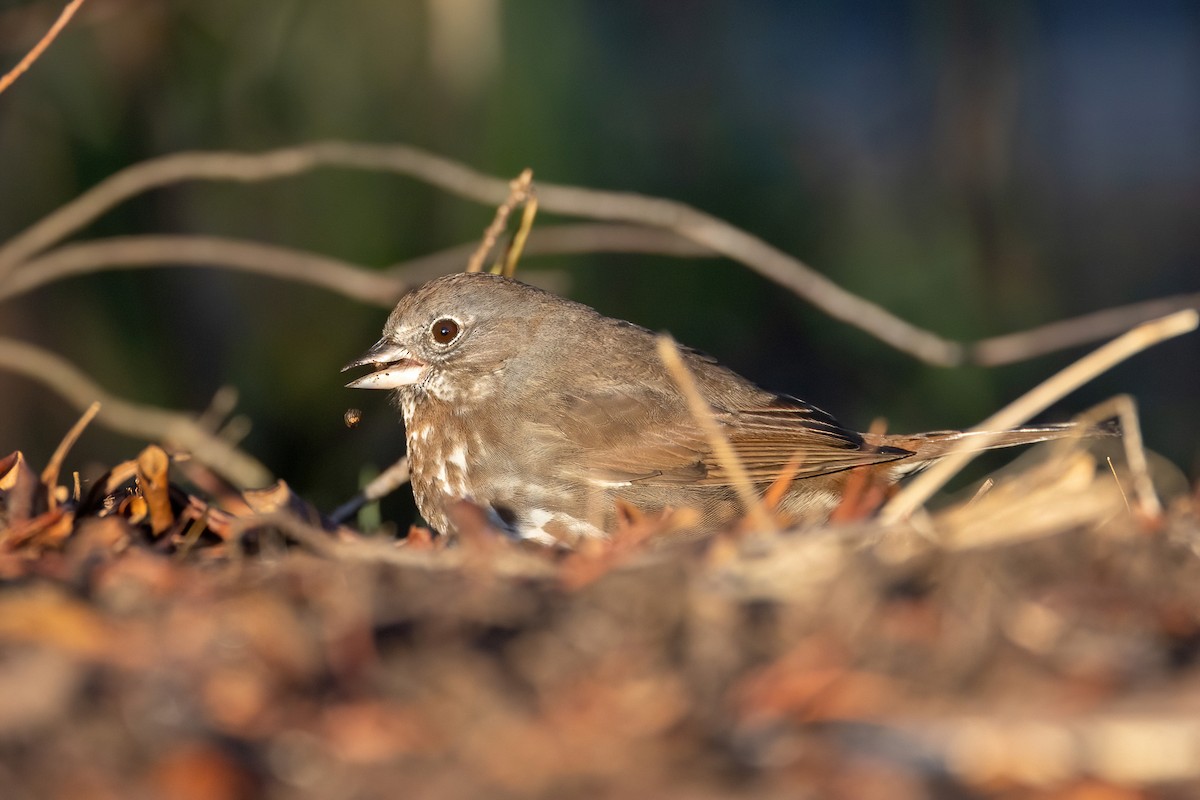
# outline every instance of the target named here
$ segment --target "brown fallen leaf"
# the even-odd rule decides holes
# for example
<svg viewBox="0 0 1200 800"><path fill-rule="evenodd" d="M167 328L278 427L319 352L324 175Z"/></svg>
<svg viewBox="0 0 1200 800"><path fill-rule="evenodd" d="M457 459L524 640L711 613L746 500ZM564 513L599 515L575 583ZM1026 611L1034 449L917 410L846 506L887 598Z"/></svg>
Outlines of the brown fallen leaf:
<svg viewBox="0 0 1200 800"><path fill-rule="evenodd" d="M231 755L208 743L195 743L175 747L166 753L144 778L146 795L167 800L247 800L263 796L258 779Z"/></svg>
<svg viewBox="0 0 1200 800"><path fill-rule="evenodd" d="M617 500L617 525L609 540L589 539L580 542L578 547L563 560L560 572L560 580L565 589L574 590L588 585L647 549L648 543L662 535L692 527L698 520L695 510L669 508L658 514L648 515L633 507Z"/></svg>
<svg viewBox="0 0 1200 800"><path fill-rule="evenodd" d="M151 530L156 537L162 535L174 525L175 521L169 495L169 458L163 449L155 445L149 445L137 457L137 478L140 491L146 502Z"/></svg>
<svg viewBox="0 0 1200 800"><path fill-rule="evenodd" d="M337 527L324 519L317 509L293 491L286 481L279 480L274 484L266 488L244 491L242 497L254 514L265 516L280 513L287 513L310 525L331 532Z"/></svg>
<svg viewBox="0 0 1200 800"><path fill-rule="evenodd" d="M435 539L432 532L429 528L412 524L409 528L406 536L397 542L397 546L403 547L414 550L425 550L444 549L445 543L445 537L439 537Z"/></svg>
<svg viewBox="0 0 1200 800"><path fill-rule="evenodd" d="M74 523L74 514L61 507L52 510L8 528L0 542L4 548L12 550L26 548L35 550L56 549L71 535Z"/></svg>
<svg viewBox="0 0 1200 800"><path fill-rule="evenodd" d="M332 705L323 711L320 721L321 730L329 747L343 760L357 764L385 763L403 755L436 751L440 736L434 725L419 712L396 704L371 701L361 701Z"/></svg>
<svg viewBox="0 0 1200 800"><path fill-rule="evenodd" d="M765 720L789 718L807 722L841 719L861 719L875 716L885 709L898 690L885 675L852 669L840 645L822 636L815 636L803 640L777 659L747 674L732 688L731 697L740 718L747 724L759 724Z"/></svg>
<svg viewBox="0 0 1200 800"><path fill-rule="evenodd" d="M69 539L66 546L68 560L77 565L99 558L105 559L115 557L126 550L132 540L133 528L126 519L117 516L87 518L77 522L74 534Z"/></svg>
<svg viewBox="0 0 1200 800"><path fill-rule="evenodd" d="M867 519L877 511L893 491L884 471L870 466L864 466L849 471L841 500L828 518L831 523L849 522Z"/></svg>
<svg viewBox="0 0 1200 800"><path fill-rule="evenodd" d="M33 516L40 484L36 475L30 467L21 451L14 451L0 460L0 530L9 525L27 520Z"/></svg>

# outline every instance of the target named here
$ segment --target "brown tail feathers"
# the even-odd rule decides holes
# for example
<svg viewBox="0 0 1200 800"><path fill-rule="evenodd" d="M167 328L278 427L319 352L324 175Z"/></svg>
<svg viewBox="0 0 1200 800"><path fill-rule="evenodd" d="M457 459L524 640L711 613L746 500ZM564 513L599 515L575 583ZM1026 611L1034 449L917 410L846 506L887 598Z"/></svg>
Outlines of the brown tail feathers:
<svg viewBox="0 0 1200 800"><path fill-rule="evenodd" d="M996 435L992 432L936 431L924 433L905 435L881 435L863 434L866 441L877 446L896 447L911 451L913 455L895 463L900 472L915 471L930 462L943 457L960 446L960 442L976 439L983 440ZM1072 437L1089 438L1118 435L1120 430L1116 420L1109 420L1100 424L1062 423L1023 427L1003 432L980 446L967 445L967 450L986 450L1033 444L1041 442Z"/></svg>

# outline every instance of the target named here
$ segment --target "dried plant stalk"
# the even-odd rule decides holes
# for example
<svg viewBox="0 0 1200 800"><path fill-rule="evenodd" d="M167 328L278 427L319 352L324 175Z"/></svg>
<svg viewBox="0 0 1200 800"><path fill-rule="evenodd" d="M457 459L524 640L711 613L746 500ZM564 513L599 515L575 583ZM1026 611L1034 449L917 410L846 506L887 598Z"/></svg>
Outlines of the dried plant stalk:
<svg viewBox="0 0 1200 800"><path fill-rule="evenodd" d="M1096 350L1045 381L970 430L1000 434L1023 423L1056 401L1122 361L1158 343L1194 330L1200 322L1200 317L1195 310L1185 310L1140 326ZM959 447L950 451L943 459L918 476L889 502L880 515L885 524L894 523L906 517L922 505L942 486L986 447L988 439L964 439Z"/></svg>
<svg viewBox="0 0 1200 800"><path fill-rule="evenodd" d="M36 61L46 49L57 37L85 0L71 0L63 10L51 27L27 54L22 58L20 62L0 78L0 93L2 93Z"/></svg>
<svg viewBox="0 0 1200 800"><path fill-rule="evenodd" d="M1127 328L1129 322L1172 307L1200 305L1200 296L1184 296L1107 310L1024 332L969 343L955 342L901 319L871 301L850 293L804 263L729 223L679 202L629 193L602 191L543 183L539 185L539 203L546 211L662 229L693 243L700 250L726 256L775 281L833 317L862 330L893 347L927 363L944 366L1011 363L1098 339ZM325 166L387 171L409 176L471 200L489 204L503 203L512 190L505 181L477 172L460 163L405 145L384 145L327 141L253 154L226 152L185 152L148 160L122 170L52 213L0 247L0 280L33 256L69 236L118 203L149 190L187 180L263 181L294 175ZM676 243L662 242L674 252Z"/></svg>
<svg viewBox="0 0 1200 800"><path fill-rule="evenodd" d="M737 453L722 432L714 417L713 411L701 394L691 373L683 362L675 343L669 336L659 335L657 344L658 354L687 401L691 414L704 433L717 459L732 477L734 487L742 503L749 521L758 531L775 531L776 526L759 495L756 491Z"/></svg>
<svg viewBox="0 0 1200 800"><path fill-rule="evenodd" d="M514 209L528 198L532 181L532 169L526 168L518 177L511 182L508 196L498 206L492 222L485 231L482 239L466 265L465 272L481 272L488 253L493 250L497 241L506 228L509 215Z"/></svg>
<svg viewBox="0 0 1200 800"><path fill-rule="evenodd" d="M55 490L62 464L65 459L66 455L78 440L87 426L96 416L100 410L101 404L97 402L92 402L63 438L51 457L41 476L41 482L46 487L51 509L56 503Z"/></svg>

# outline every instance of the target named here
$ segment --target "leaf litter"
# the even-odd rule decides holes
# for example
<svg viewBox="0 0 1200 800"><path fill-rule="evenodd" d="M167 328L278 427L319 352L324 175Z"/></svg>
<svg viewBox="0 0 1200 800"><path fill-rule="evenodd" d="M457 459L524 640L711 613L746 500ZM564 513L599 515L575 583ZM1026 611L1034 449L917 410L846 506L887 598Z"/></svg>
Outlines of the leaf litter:
<svg viewBox="0 0 1200 800"><path fill-rule="evenodd" d="M842 798L1136 798L1193 796L1200 788L1200 532L1197 492L1175 475L1157 481L1168 503L1156 520L1130 509L1120 485L1130 481L1119 445L1041 447L944 508L884 526L871 516L884 498L867 471L832 525L761 533L751 526L710 537L691 537L686 509L656 517L625 509L612 539L567 552L510 541L468 502L456 510L467 534L453 545L417 526L398 542L331 521L282 482L259 492L238 492L194 462L153 445L77 490L60 469L79 427L40 476L19 451L0 459L0 782L18 797L393 797L398 793L440 797L772 797L797 795Z"/></svg>

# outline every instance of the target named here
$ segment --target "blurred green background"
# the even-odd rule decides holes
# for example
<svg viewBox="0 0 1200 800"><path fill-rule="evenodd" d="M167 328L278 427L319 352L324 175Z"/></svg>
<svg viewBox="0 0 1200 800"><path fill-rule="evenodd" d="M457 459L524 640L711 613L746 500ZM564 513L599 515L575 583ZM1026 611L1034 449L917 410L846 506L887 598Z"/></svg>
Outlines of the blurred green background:
<svg viewBox="0 0 1200 800"><path fill-rule="evenodd" d="M541 180L672 197L724 218L807 262L849 289L947 337L974 339L1131 301L1200 289L1200 4L1188 2L680 2L676 0L337 2L325 0L91 0L38 63L0 98L0 240L6 239L106 176L140 159L187 149L268 149L320 138L411 143L508 179L529 165ZM310 287L209 268L98 273L64 281L0 304L0 334L36 343L71 359L108 390L135 401L198 412L222 384L236 387L253 428L243 446L305 496L327 509L356 491L362 464L387 465L403 451L399 423L381 394L344 391L338 368L376 339L386 313ZM772 389L802 396L860 429L882 415L895 432L970 425L1074 358L1082 349L995 370L927 367L818 312L775 285L726 260L611 255L528 259L522 268L566 270L571 296L655 329L666 329ZM117 208L81 234L86 237L163 232L226 235L277 243L380 266L476 239L494 211L394 175L328 170L255 186L191 183L153 192ZM1200 452L1200 336L1160 346L1105 375L1046 415L1060 419L1119 392L1133 393L1140 405L1149 444L1195 475ZM21 448L40 467L78 414L27 379L0 372L0 454ZM0 58L6 70L43 34L63 4L0 1ZM135 454L142 444L92 426L67 465L112 464ZM341 417L348 405L364 409L364 424L347 431ZM385 512L404 518L397 500Z"/></svg>

